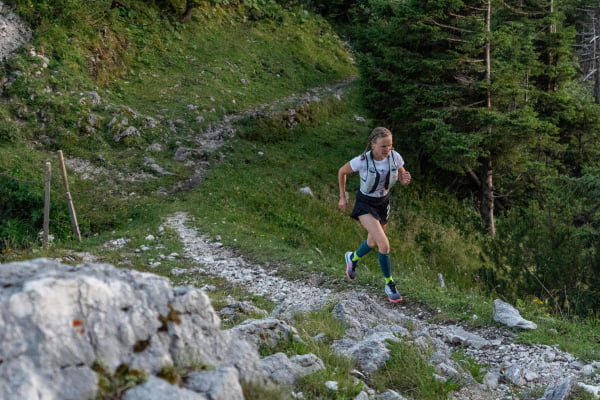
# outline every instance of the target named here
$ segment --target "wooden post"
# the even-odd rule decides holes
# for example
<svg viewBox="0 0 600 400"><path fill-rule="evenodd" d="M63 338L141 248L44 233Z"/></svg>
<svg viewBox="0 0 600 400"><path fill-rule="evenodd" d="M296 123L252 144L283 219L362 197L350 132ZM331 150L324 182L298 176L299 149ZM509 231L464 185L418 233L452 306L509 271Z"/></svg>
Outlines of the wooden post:
<svg viewBox="0 0 600 400"><path fill-rule="evenodd" d="M66 197L67 199L72 226L75 237L81 242L81 236L73 203L69 188L68 180L62 150L59 150L58 152L62 174L66 192Z"/></svg>
<svg viewBox="0 0 600 400"><path fill-rule="evenodd" d="M49 226L50 204L50 193L51 171L51 163L46 161L45 184L45 197L44 208L43 231L43 249L48 249L49 231Z"/></svg>

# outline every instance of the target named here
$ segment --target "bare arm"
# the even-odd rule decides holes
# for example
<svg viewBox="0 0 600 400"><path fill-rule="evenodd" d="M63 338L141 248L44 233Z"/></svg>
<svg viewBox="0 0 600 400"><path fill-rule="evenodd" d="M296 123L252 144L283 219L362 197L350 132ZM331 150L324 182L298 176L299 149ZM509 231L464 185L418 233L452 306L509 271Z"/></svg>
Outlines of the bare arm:
<svg viewBox="0 0 600 400"><path fill-rule="evenodd" d="M342 210L346 210L348 205L348 201L346 197L346 175L350 174L354 172L350 166L349 161L339 169L338 174L339 194L339 198L338 207Z"/></svg>
<svg viewBox="0 0 600 400"><path fill-rule="evenodd" d="M403 167L402 166L399 170L400 182L402 185L407 185L410 183L411 179L411 174Z"/></svg>

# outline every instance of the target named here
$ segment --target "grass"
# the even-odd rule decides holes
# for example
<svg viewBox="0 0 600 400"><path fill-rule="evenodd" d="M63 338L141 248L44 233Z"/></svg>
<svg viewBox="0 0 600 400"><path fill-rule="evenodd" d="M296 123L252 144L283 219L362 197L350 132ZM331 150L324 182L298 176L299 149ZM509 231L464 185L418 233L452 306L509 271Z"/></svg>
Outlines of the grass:
<svg viewBox="0 0 600 400"><path fill-rule="evenodd" d="M464 370L468 371L470 375L474 378L477 383L483 384L483 380L487 372L487 368L479 363L474 359L468 355L463 351L457 351L452 354L451 358L459 364Z"/></svg>
<svg viewBox="0 0 600 400"><path fill-rule="evenodd" d="M439 381L434 377L435 371L433 366L427 362L425 357L417 346L413 344L402 342L391 342L388 346L390 350L390 356L386 364L374 372L370 378L370 382L373 387L380 391L391 389L415 399L434 400L448 398L450 393L459 386L451 380L444 382Z"/></svg>
<svg viewBox="0 0 600 400"><path fill-rule="evenodd" d="M111 92L118 101L125 104L135 103L141 112L152 115L159 111L166 114L177 115L189 124L189 133L193 134L193 129L203 126L195 121L200 117L207 123L219 119L224 115L257 106L274 98L288 95L300 90L340 79L354 72L346 54L339 51L339 39L329 31L325 45L340 56L335 59L324 59L321 53L311 52L314 36L310 31L321 29L324 22L312 19L305 24L299 25L290 21L277 26L268 23L239 25L227 30L209 25L205 26L198 24L181 29L177 47L158 57L144 57L144 62L157 65L152 73L143 71L130 71L127 81L119 81ZM316 64L325 65L324 72L317 74L311 72ZM148 81L154 82L149 88ZM294 18L293 14L285 19Z"/></svg>
<svg viewBox="0 0 600 400"><path fill-rule="evenodd" d="M541 343L551 346L557 345L562 350L576 355L584 361L598 360L600 356L600 338L598 320L590 318L583 320L573 321L555 317L545 316L539 320L538 329L519 333L519 339L522 343L529 344Z"/></svg>
<svg viewBox="0 0 600 400"><path fill-rule="evenodd" d="M332 313L333 309L333 305L332 305L315 312L311 312L294 316L294 323L300 328L299 332L302 337L314 339L318 334L322 337L317 341L320 343L330 343L334 340L343 337L345 330L345 326L341 321L334 317Z"/></svg>
<svg viewBox="0 0 600 400"><path fill-rule="evenodd" d="M293 398L286 389L275 387L264 387L266 386L244 381L241 382L244 399L253 400L290 400Z"/></svg>

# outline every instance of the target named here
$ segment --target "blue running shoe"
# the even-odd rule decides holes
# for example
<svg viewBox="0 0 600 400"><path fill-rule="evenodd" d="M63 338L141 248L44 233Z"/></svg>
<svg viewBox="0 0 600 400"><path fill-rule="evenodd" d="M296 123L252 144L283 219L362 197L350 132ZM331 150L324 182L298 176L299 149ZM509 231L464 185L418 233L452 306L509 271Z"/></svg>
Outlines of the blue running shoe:
<svg viewBox="0 0 600 400"><path fill-rule="evenodd" d="M402 301L402 297L398 292L396 288L396 286L393 280L390 280L385 286L385 292L387 295L390 302L394 302L394 303Z"/></svg>
<svg viewBox="0 0 600 400"><path fill-rule="evenodd" d="M353 252L346 252L345 254L346 268L346 273L347 277L351 280L355 280L356 278L356 272L355 270L356 266L352 259Z"/></svg>

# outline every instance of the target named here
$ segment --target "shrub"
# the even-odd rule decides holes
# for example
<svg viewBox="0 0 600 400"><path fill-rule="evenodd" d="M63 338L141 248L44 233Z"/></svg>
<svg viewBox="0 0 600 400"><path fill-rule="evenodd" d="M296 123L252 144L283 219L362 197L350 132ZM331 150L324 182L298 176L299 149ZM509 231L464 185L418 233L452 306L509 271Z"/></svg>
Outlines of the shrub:
<svg viewBox="0 0 600 400"><path fill-rule="evenodd" d="M27 181L7 176L0 176L0 246L9 247L30 247L37 239L37 233L43 228L44 198L44 191L42 182ZM50 211L51 234L58 239L64 239L70 237L71 233L70 217L62 196L55 196L51 198Z"/></svg>
<svg viewBox="0 0 600 400"><path fill-rule="evenodd" d="M12 121L8 120L0 121L0 143L8 143L15 142L20 136L20 130L18 125Z"/></svg>
<svg viewBox="0 0 600 400"><path fill-rule="evenodd" d="M511 210L506 217L500 220L498 238L489 244L495 266L482 271L490 288L505 295L513 300L534 296L547 300L558 312L586 316L600 308L599 250L600 236L600 215L596 200L600 192L600 171L590 171L581 178L558 178L545 181L544 197L525 207Z"/></svg>

